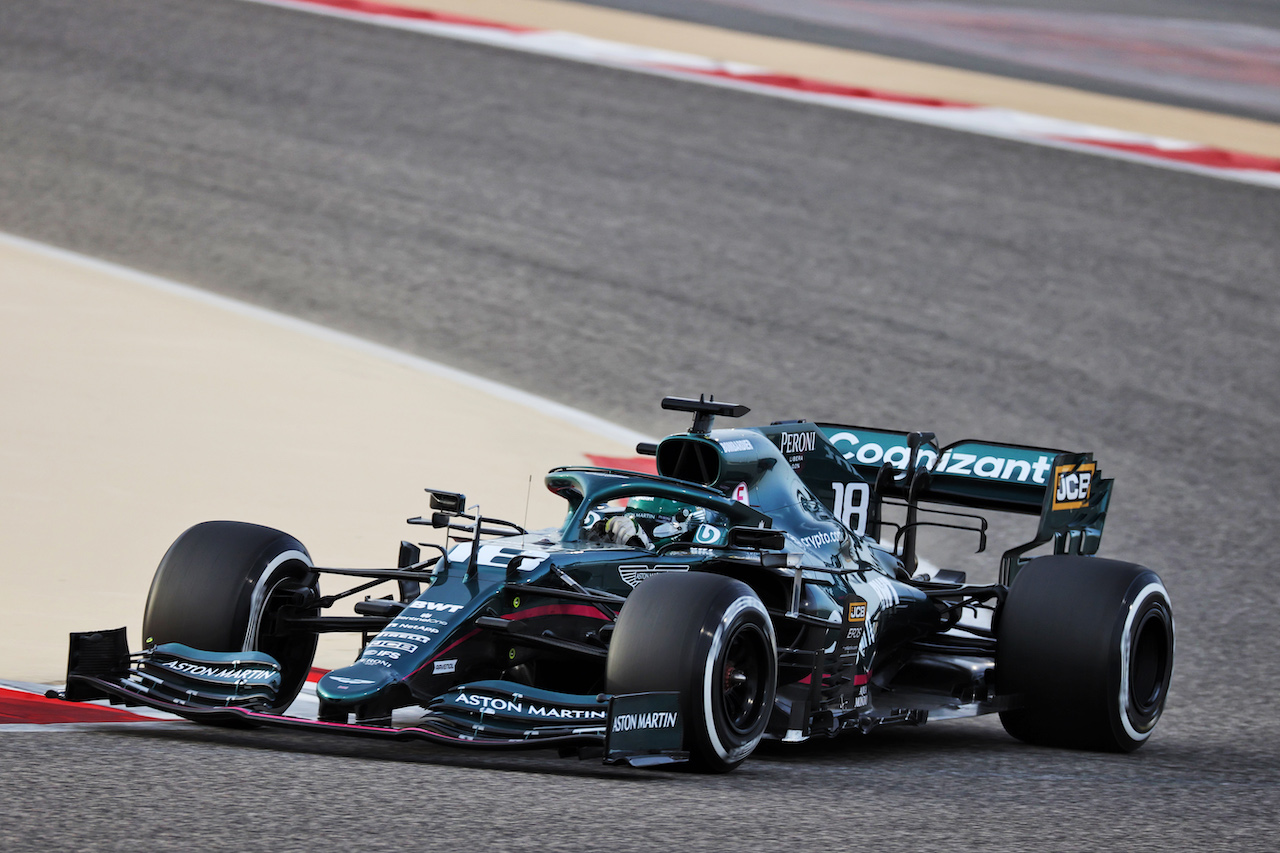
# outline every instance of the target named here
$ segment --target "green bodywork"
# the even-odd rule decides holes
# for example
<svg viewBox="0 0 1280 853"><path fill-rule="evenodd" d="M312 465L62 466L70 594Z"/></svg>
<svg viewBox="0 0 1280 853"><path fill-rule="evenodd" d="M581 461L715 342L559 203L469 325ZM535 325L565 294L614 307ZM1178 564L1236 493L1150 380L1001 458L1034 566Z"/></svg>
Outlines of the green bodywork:
<svg viewBox="0 0 1280 853"><path fill-rule="evenodd" d="M644 578L669 571L715 571L747 579L773 609L797 613L801 624L830 624L813 642L834 642L850 604L868 604L867 635L878 640L841 648L856 672L871 672L878 649L892 648L896 626L917 633L937 624L936 609L905 578L902 562L878 542L884 500L906 495L904 470L912 458L907 433L839 425L798 422L739 429L719 429L670 436L656 446L658 476L583 467L556 468L545 477L546 488L566 500L567 512L560 528L453 545L435 568L428 587L367 644L359 660L322 678L316 690L326 711L378 718L380 705L427 704L461 683L527 677L528 683L577 695L605 687L587 677L560 683L543 675L558 658L556 641L579 663L598 649L599 668L570 667L575 673L602 672L607 646L596 633L612 623L612 611L572 592L583 588L622 600ZM914 457L920 475L909 501L1039 515L1035 538L1003 555L1002 582L1009 583L1028 550L1052 541L1058 553L1094 554L1101 535L1111 484L1099 479L1090 454L964 440L945 447L924 443ZM606 503L639 497L707 509L727 519L730 527L771 528L785 533L785 544L769 569L761 556L683 546L648 551L601 541L591 535L593 514ZM1057 481L1074 470L1072 501L1055 500ZM803 569L804 583L792 580L795 565Z"/></svg>

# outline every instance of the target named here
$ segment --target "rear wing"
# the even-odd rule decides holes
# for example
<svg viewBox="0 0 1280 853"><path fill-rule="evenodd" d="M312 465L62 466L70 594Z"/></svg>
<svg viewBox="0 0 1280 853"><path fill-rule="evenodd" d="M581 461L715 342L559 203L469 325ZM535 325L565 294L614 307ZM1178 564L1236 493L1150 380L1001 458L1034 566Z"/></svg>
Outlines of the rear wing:
<svg viewBox="0 0 1280 853"><path fill-rule="evenodd" d="M1001 565L1001 582L1010 583L1026 552L1052 540L1056 554L1094 554L1098 550L1113 480L1102 479L1092 454L1039 447L964 440L939 448L930 433L912 433L834 424L816 424L823 435L872 487L876 518L884 498L902 498L908 505L908 526L916 525L913 508L920 502L1039 516L1036 538L1005 553Z"/></svg>

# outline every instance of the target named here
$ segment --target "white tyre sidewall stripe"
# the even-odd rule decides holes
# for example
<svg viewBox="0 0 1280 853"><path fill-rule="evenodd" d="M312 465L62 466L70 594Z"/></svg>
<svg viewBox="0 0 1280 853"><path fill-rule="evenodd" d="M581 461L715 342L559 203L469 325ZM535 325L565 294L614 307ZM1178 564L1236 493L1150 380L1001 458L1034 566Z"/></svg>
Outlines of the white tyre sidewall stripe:
<svg viewBox="0 0 1280 853"><path fill-rule="evenodd" d="M1130 700L1129 692L1130 658L1132 643L1131 634L1135 620L1148 601L1158 595L1163 598L1165 602L1169 601L1167 590L1160 581L1153 581L1142 588L1128 609L1121 636L1120 651L1120 681L1118 691L1119 717L1126 734L1135 741L1143 741L1150 736L1161 714L1161 709L1157 709L1155 716L1145 731L1138 731L1130 720L1128 711ZM1172 615L1170 606L1170 631L1172 635ZM1171 659L1174 651L1171 645L1170 652Z"/></svg>
<svg viewBox="0 0 1280 853"><path fill-rule="evenodd" d="M752 594L740 596L725 610L704 661L703 684L703 723L712 749L722 760L732 763L740 760L750 753L760 741L762 734L733 750L728 749L720 739L714 716L714 693L719 672L717 662L728 628L739 614L745 611L754 611L760 615L767 630L770 648L777 646L771 620L757 597Z"/></svg>

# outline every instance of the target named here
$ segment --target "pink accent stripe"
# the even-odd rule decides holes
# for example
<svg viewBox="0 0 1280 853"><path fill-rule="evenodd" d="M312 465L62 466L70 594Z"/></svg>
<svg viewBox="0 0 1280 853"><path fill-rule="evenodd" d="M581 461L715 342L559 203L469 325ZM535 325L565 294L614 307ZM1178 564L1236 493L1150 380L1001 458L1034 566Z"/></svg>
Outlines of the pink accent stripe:
<svg viewBox="0 0 1280 853"><path fill-rule="evenodd" d="M122 722L155 722L154 718L141 716L119 708L94 704L64 701L22 691L0 688L0 724L44 724Z"/></svg>
<svg viewBox="0 0 1280 853"><path fill-rule="evenodd" d="M510 621L515 621L553 615L568 615L585 617L605 621L605 615L592 606L575 604L573 605L547 605L521 610L504 617Z"/></svg>
<svg viewBox="0 0 1280 853"><path fill-rule="evenodd" d="M978 106L973 104L930 97L906 95L870 88L834 83L792 75L771 72L751 73L738 73L723 69L701 69L678 66L656 66L668 70L791 91L888 102L949 109L972 109Z"/></svg>
<svg viewBox="0 0 1280 853"><path fill-rule="evenodd" d="M868 683L870 677L870 673L853 676L853 686L860 686ZM811 683L811 676L807 675L796 683L807 685ZM826 680L827 676L824 676L824 681Z"/></svg>
<svg viewBox="0 0 1280 853"><path fill-rule="evenodd" d="M512 619L529 618L542 615L561 614L586 616L603 620L603 615L594 608L584 605L549 605L530 609ZM479 634L480 629L474 629L433 655L412 673L410 677L420 672L435 661L440 659L456 647Z"/></svg>
<svg viewBox="0 0 1280 853"><path fill-rule="evenodd" d="M1089 139L1055 137L1059 141L1098 147L1166 160L1212 168L1246 170L1280 173L1280 159L1210 147L1197 147L1181 149L1164 149L1157 146Z"/></svg>
<svg viewBox="0 0 1280 853"><path fill-rule="evenodd" d="M414 20L423 20L443 24L452 24L519 33L538 31L535 29L453 14L416 9L370 0L293 0L304 4L331 8L363 14Z"/></svg>

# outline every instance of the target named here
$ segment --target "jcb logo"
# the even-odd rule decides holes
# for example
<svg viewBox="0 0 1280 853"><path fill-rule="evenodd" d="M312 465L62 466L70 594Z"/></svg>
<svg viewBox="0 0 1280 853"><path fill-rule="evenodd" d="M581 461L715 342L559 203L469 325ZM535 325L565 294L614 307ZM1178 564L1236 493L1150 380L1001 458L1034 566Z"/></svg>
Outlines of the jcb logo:
<svg viewBox="0 0 1280 853"><path fill-rule="evenodd" d="M864 622L866 618L867 608L867 604L865 600L858 598L848 601L848 621L851 623L857 623Z"/></svg>
<svg viewBox="0 0 1280 853"><path fill-rule="evenodd" d="M1092 482L1096 474L1096 463L1090 462L1078 465L1063 465L1055 467L1054 476L1054 495L1051 509L1055 511L1084 508L1088 506Z"/></svg>

